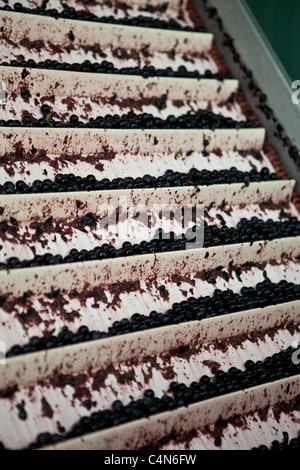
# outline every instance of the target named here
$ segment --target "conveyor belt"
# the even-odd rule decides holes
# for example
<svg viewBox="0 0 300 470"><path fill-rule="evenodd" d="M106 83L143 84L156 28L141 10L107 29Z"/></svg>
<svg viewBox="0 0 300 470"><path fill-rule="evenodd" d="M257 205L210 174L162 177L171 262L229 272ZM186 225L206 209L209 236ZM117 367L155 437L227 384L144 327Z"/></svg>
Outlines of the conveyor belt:
<svg viewBox="0 0 300 470"><path fill-rule="evenodd" d="M127 5L120 2L68 2L68 10L61 1L36 2L22 0L23 8L11 1L1 2L0 79L5 96L0 107L0 337L6 349L6 364L0 364L0 447L12 449L183 449L248 449L265 445L270 448L275 439L296 449L299 444L299 402L300 368L296 359L300 312L299 264L300 217L293 195L295 180L281 179L271 160L265 129L256 125L240 99L238 81L231 77L215 49L212 34L193 25L185 2L135 1Z"/></svg>

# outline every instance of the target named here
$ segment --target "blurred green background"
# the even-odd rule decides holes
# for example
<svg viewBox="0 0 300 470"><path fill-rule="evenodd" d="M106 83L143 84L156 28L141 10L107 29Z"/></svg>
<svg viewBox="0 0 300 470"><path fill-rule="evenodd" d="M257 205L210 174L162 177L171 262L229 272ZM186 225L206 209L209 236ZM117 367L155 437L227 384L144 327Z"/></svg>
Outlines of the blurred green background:
<svg viewBox="0 0 300 470"><path fill-rule="evenodd" d="M257 20L288 73L292 80L300 80L300 0L246 0L249 6Z"/></svg>

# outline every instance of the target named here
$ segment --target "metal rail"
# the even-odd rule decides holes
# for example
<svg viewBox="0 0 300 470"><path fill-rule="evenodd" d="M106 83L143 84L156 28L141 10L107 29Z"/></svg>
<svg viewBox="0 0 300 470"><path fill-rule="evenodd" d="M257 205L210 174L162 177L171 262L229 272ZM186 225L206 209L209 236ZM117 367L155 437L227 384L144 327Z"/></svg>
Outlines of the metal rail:
<svg viewBox="0 0 300 470"><path fill-rule="evenodd" d="M293 143L300 149L300 135L299 131L300 115L300 105L293 104L292 99L293 90L291 80L247 4L245 0L208 0L206 3L208 8L216 8L223 24L223 30L233 39L235 47L247 68L252 71L254 80L268 98L267 103ZM283 163L290 175L297 180L297 188L300 192L300 172L288 154L288 148L284 146L278 135L277 127L278 123L271 120L258 108L259 98L253 95L248 85L248 81L239 64L234 61L231 51L224 45L223 34L216 21L210 18L206 10L203 0L194 0L194 4L209 30L213 33L217 47L224 57L235 76L240 82L241 87L260 121L266 129L269 139L274 143Z"/></svg>

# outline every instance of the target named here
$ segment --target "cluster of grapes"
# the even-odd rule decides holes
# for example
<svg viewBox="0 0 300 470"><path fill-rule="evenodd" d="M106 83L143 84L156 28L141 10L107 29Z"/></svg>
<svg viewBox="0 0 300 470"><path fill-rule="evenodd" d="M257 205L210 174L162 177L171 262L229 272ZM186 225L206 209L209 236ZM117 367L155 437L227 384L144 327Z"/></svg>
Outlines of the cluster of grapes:
<svg viewBox="0 0 300 470"><path fill-rule="evenodd" d="M77 437L147 417L167 411L171 411L181 407L185 407L211 398L229 394L234 392L300 374L300 365L293 364L292 357L295 349L291 347L286 350L267 358L263 361L254 362L249 359L245 364L245 371L232 367L226 372L218 369L213 380L207 376L202 376L198 382L192 382L189 387L183 383L171 382L170 387L170 393L160 398L156 397L153 390L145 390L143 399L133 400L127 405L118 400L112 404L112 409L94 412L89 416L84 417L78 422L73 425L71 430L64 435L47 433L43 433L38 436L37 441L29 446L31 450Z"/></svg>
<svg viewBox="0 0 300 470"><path fill-rule="evenodd" d="M204 74L200 74L198 70L192 71L188 71L185 66L179 66L177 70L174 70L170 67L163 69L157 69L153 66L146 65L143 67L124 67L119 69L112 63L105 60L100 63L92 63L88 60L86 60L82 63L72 63L60 62L56 60L46 59L45 61L37 62L32 59L26 60L19 60L14 59L9 62L5 62L1 63L1 66L28 68L69 71L108 74L117 74L134 76L141 76L145 79L151 77L187 78L196 79L214 79L220 81L233 78L230 72L225 75L218 73L213 73L208 69Z"/></svg>
<svg viewBox="0 0 300 470"><path fill-rule="evenodd" d="M258 127L251 121L236 121L231 118L225 117L222 115L218 115L206 110L199 110L193 114L189 112L178 117L170 115L165 119L153 116L151 113L145 113L137 114L131 111L121 116L117 114L113 115L99 116L95 118L90 118L88 122L79 121L78 115L71 115L70 121L64 123L60 120L48 119L46 109L47 105L50 114L51 108L46 104L42 113L44 117L37 119L28 114L24 115L21 122L19 119L0 120L0 127L37 127L82 128L113 129L207 129L211 130L222 129L245 129L254 128ZM154 104L158 109L162 109L164 98L155 100ZM24 99L30 98L26 90L20 94Z"/></svg>
<svg viewBox="0 0 300 470"><path fill-rule="evenodd" d="M278 176L274 173L270 173L268 168L264 168L259 172L253 169L249 172L241 172L234 167L228 170L213 171L192 169L187 173L175 172L172 170L167 170L163 176L155 177L147 174L142 177L134 177L116 178L110 181L107 177L98 181L94 175L89 175L86 177L76 176L73 174L60 174L56 175L55 180L45 179L44 181L36 180L30 186L21 180L15 183L8 181L0 185L0 193L9 194L51 193L62 192L95 191L130 189L165 188L174 187L199 186L206 186L222 184L245 183L270 181L279 180Z"/></svg>
<svg viewBox="0 0 300 470"><path fill-rule="evenodd" d="M285 281L276 284L266 280L255 287L243 287L240 294L234 293L230 290L223 291L216 289L212 297L209 296L196 298L192 297L182 302L173 304L171 309L164 313L160 313L153 311L148 315L136 313L132 315L130 319L124 318L119 321L115 321L112 326L108 329L108 332L90 331L87 326L81 326L75 334L65 326L59 334L45 337L32 337L26 345L22 346L16 345L7 353L7 357L30 353L43 350L116 336L149 329L157 328L162 326L179 324L185 322L205 319L227 314L274 305L300 300L300 285L296 285ZM59 295L60 291L53 291L52 297Z"/></svg>
<svg viewBox="0 0 300 470"><path fill-rule="evenodd" d="M21 261L18 257L9 258L6 263L0 263L0 270L11 269L18 269L31 267L46 266L80 262L100 260L112 258L117 258L155 253L161 253L186 250L188 244L190 249L192 243L195 248L199 248L199 238L201 227L195 225L179 236L172 232L166 233L161 229L157 229L157 236L150 241L143 241L139 244L132 245L131 242L124 242L120 249L106 243L91 250L82 250L72 249L68 255L64 257L60 254L54 255L47 253L43 255L36 255L33 259ZM260 240L270 240L300 236L300 222L295 217L284 222L275 222L271 220L264 222L263 220L249 221L242 219L238 224L237 228L224 226L220 228L215 225L209 225L204 221L204 248L225 245L229 245L242 243L253 242ZM0 230L6 230L7 226L5 222L0 222Z"/></svg>
<svg viewBox="0 0 300 470"><path fill-rule="evenodd" d="M192 32L204 32L207 30L202 27L193 28L189 26L182 26L173 18L168 21L155 19L149 16L144 16L140 15L136 17L115 18L113 15L99 17L93 14L83 10L77 10L72 7L65 5L64 10L60 12L56 9L46 9L42 7L32 8L24 7L19 3L15 3L13 8L7 5L0 9L7 11L15 11L21 13L32 14L52 17L95 22L110 24L116 24L139 27L154 28Z"/></svg>

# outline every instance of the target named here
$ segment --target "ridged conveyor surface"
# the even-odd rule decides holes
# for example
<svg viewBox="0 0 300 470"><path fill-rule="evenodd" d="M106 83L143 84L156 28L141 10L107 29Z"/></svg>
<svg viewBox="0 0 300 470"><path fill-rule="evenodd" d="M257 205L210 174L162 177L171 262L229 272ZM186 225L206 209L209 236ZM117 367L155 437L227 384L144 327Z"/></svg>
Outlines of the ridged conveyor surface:
<svg viewBox="0 0 300 470"><path fill-rule="evenodd" d="M239 86L214 46L213 35L206 30L198 17L197 28L189 1L134 0L128 4L117 1L33 1L12 2L8 0L0 4L0 331L0 448L15 449L236 449L299 447L300 400L299 335L300 311L300 229L299 206L293 195L295 181L282 178L274 162L274 150L242 95Z"/></svg>

